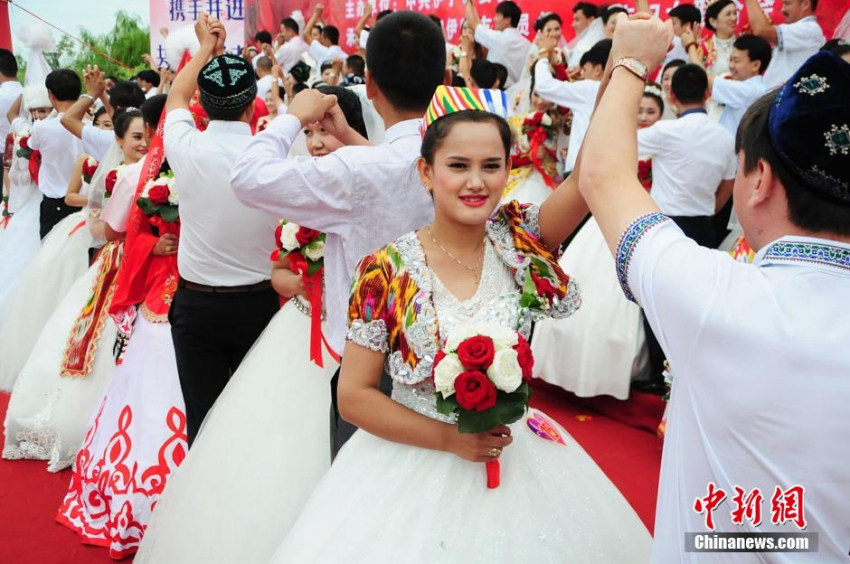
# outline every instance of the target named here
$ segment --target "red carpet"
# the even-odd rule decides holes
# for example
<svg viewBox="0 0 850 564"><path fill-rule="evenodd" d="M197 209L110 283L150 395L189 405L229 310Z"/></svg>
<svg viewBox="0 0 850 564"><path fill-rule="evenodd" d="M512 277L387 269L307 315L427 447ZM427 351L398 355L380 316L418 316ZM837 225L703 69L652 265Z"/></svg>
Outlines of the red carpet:
<svg viewBox="0 0 850 564"><path fill-rule="evenodd" d="M532 404L557 419L594 459L630 502L646 525L652 530L661 454L661 442L655 435L639 427L655 428L663 406L657 397L639 395L627 402L605 399L581 400L560 390L540 384L535 389ZM77 535L53 520L70 478L70 471L53 474L48 473L44 461L14 461L0 460L0 561L19 564L83 564L112 562L105 549L83 545ZM9 396L0 392L0 419L4 419Z"/></svg>

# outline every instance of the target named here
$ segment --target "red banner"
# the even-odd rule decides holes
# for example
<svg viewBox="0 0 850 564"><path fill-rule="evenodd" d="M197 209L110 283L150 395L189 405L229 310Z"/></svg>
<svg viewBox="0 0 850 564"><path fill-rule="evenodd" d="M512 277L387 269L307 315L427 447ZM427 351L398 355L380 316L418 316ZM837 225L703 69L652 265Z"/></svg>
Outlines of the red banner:
<svg viewBox="0 0 850 564"><path fill-rule="evenodd" d="M326 0L322 21L335 26L340 30L340 47L351 53L356 52L357 44L354 29L367 3L372 4L374 13L384 10L413 10L426 14L434 14L441 18L449 42L457 44L465 12L463 0ZM246 41L250 43L256 30L269 30L274 37L279 31L280 21L296 10L302 11L305 21L309 19L318 0L246 0L245 7ZM563 35L566 40L572 39L575 34L572 29L572 8L579 0L516 0L523 12L519 27L522 34L534 39L533 24L541 12L557 12L563 20ZM830 38L847 5L844 0L821 0L817 13L826 38ZM498 0L475 0L483 23L489 24L492 20ZM784 20L781 12L782 0L759 0L762 6L777 24ZM665 19L670 9L679 4L680 0L663 0L649 4L651 9ZM622 2L632 13L636 7L633 0ZM741 14L739 26L746 24L746 9ZM694 4L704 10L705 0L696 0ZM742 0L736 0L741 9L743 5Z"/></svg>

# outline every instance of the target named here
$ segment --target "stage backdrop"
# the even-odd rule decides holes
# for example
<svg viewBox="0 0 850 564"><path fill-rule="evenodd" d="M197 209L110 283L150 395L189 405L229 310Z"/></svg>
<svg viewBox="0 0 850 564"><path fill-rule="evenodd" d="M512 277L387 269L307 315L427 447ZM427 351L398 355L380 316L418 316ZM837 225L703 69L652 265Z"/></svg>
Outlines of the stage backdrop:
<svg viewBox="0 0 850 564"><path fill-rule="evenodd" d="M274 35L278 34L280 21L291 14L293 10L301 10L306 22L318 0L245 0L245 36L249 38L258 30L268 30ZM368 0L375 13L384 9L399 10L408 9L427 14L435 14L441 17L449 43L458 43L464 12L463 0ZM354 36L354 27L361 16L367 0L325 0L324 22L340 28L340 45L348 52L356 51L357 40ZM572 29L572 8L579 0L516 0L524 12L518 29L533 40L533 23L540 13L555 11L561 16L564 23L564 37L569 41L575 35ZM848 0L821 0L818 10L819 19L826 36L831 37L837 23L848 8ZM499 0L476 0L483 23L489 24ZM782 0L760 0L761 4L772 17L774 22L781 23L783 19L781 12ZM655 13L666 19L668 10L679 4L680 0L662 0L649 4ZM634 11L634 0L622 2L630 11ZM704 10L705 0L695 0L695 5ZM746 23L746 13L742 13L740 27ZM735 0L741 8L744 3L740 0ZM232 4L238 0L229 0Z"/></svg>

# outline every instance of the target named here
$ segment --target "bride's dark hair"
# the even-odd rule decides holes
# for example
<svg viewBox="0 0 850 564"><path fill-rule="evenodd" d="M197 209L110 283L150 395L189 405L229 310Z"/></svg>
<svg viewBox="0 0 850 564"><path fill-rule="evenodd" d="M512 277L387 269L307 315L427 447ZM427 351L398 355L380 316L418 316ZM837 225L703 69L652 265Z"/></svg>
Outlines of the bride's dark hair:
<svg viewBox="0 0 850 564"><path fill-rule="evenodd" d="M504 147L506 162L509 157L512 143L511 129L503 118L489 112L474 110L466 110L464 111L456 112L440 118L427 128L421 146L421 155L429 165L433 165L434 155L450 132L457 124L465 122L474 123L493 123L497 128Z"/></svg>

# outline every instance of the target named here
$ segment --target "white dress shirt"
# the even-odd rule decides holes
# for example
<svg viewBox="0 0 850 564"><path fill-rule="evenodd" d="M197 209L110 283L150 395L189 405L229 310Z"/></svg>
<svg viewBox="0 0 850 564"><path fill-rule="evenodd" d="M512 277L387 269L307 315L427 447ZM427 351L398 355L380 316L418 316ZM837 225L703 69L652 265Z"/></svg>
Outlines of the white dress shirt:
<svg viewBox="0 0 850 564"><path fill-rule="evenodd" d="M715 214L715 195L722 180L734 179L737 169L737 163L734 147L734 138L723 128L702 112L688 114L674 120L662 120L647 128L638 130L638 155L652 157L653 185L651 195L663 213L673 216L710 216Z"/></svg>
<svg viewBox="0 0 850 564"><path fill-rule="evenodd" d="M474 40L488 49L487 61L504 65L508 71L508 79L505 86L509 87L520 79L530 43L516 28L511 27L501 31L493 30L481 23L475 27Z"/></svg>
<svg viewBox="0 0 850 564"><path fill-rule="evenodd" d="M594 80L582 80L574 82L561 81L554 78L550 73L548 60L542 59L537 62L534 69L535 91L538 95L548 101L572 110L573 116L569 139L568 150L565 162L565 173L574 170L577 156L588 128L599 88L602 83Z"/></svg>
<svg viewBox="0 0 850 564"><path fill-rule="evenodd" d="M421 149L420 119L399 122L387 130L382 144L377 146L347 146L323 157L287 157L294 140L302 129L297 118L288 114L273 120L266 130L256 135L235 164L231 180L237 195L246 204L273 213L277 216L326 233L325 264L325 295L328 318L328 337L330 345L339 353L343 352L347 327L347 312L351 280L357 264L361 259L407 232L424 226L433 219L433 204L422 185L415 165Z"/></svg>
<svg viewBox="0 0 850 564"><path fill-rule="evenodd" d="M325 46L317 40L313 40L310 44L308 52L316 61L318 66L325 62L329 62L335 59L342 59L343 61L347 59L348 55L339 45L332 45L329 47Z"/></svg>
<svg viewBox="0 0 850 564"><path fill-rule="evenodd" d="M64 198L77 159L82 152L82 142L61 125L60 120L63 114L57 114L34 123L29 143L30 148L41 151L42 161L40 166L38 188L46 198Z"/></svg>
<svg viewBox="0 0 850 564"><path fill-rule="evenodd" d="M258 97L265 101L265 97L271 89L273 83L276 78L270 74L257 79L257 97Z"/></svg>
<svg viewBox="0 0 850 564"><path fill-rule="evenodd" d="M585 30L578 35L569 45L568 65L570 68L579 67L582 56L594 46L598 42L607 38L604 24L601 17L594 19Z"/></svg>
<svg viewBox="0 0 850 564"><path fill-rule="evenodd" d="M81 139L83 151L99 162L103 159L116 137L114 130L109 130L101 129L89 123L84 123L82 130Z"/></svg>
<svg viewBox="0 0 850 564"><path fill-rule="evenodd" d="M274 234L278 218L265 212L246 206L236 198L229 181L233 164L251 139L250 126L245 122L212 120L204 133L197 130L191 113L183 108L169 112L166 118L164 137L165 154L174 173L179 200L181 226L178 254L178 267L181 277L192 282L218 287L250 285L270 279L271 270L270 253L275 248Z"/></svg>
<svg viewBox="0 0 850 564"><path fill-rule="evenodd" d="M815 54L826 41L822 29L815 16L808 16L790 24L780 24L776 26L778 41L773 50L771 61L764 75L764 81L767 88L772 89L782 84L796 72L808 58Z"/></svg>
<svg viewBox="0 0 850 564"><path fill-rule="evenodd" d="M670 363L673 378L659 484L652 563L749 563L849 562L850 451L845 447L850 437L850 377L850 324L843 304L850 293L850 245L830 240L784 236L759 251L753 264L737 263L726 253L699 247L660 214L638 220L626 233L618 253L618 275L644 312ZM805 533L818 533L818 553L698 553L686 551L686 532L710 533L703 515L694 511L695 500L707 497L709 482L726 492L726 499L712 512L716 532L735 533L802 532L793 524L773 525L771 502L778 485L783 491L796 485L804 486ZM757 487L762 495L760 527L746 520L740 525L732 522L736 484L749 493Z"/></svg>
<svg viewBox="0 0 850 564"><path fill-rule="evenodd" d="M105 200L100 217L116 232L123 233L127 232L127 221L134 205L137 187L145 159L141 159L137 162L123 168L119 175L111 196Z"/></svg>
<svg viewBox="0 0 850 564"><path fill-rule="evenodd" d="M22 93L23 88L21 84L15 80L10 80L0 84L0 137L4 144L10 128L10 123L7 118L7 114L13 104Z"/></svg>
<svg viewBox="0 0 850 564"><path fill-rule="evenodd" d="M723 127L734 137L737 132L738 126L744 114L751 104L767 91L762 75L757 75L743 81L731 80L716 78L713 83L711 94L713 101L725 105L718 122Z"/></svg>
<svg viewBox="0 0 850 564"><path fill-rule="evenodd" d="M297 35L284 43L276 52L275 56L284 73L288 74L292 67L300 60L303 53L307 51L309 46L300 35Z"/></svg>

